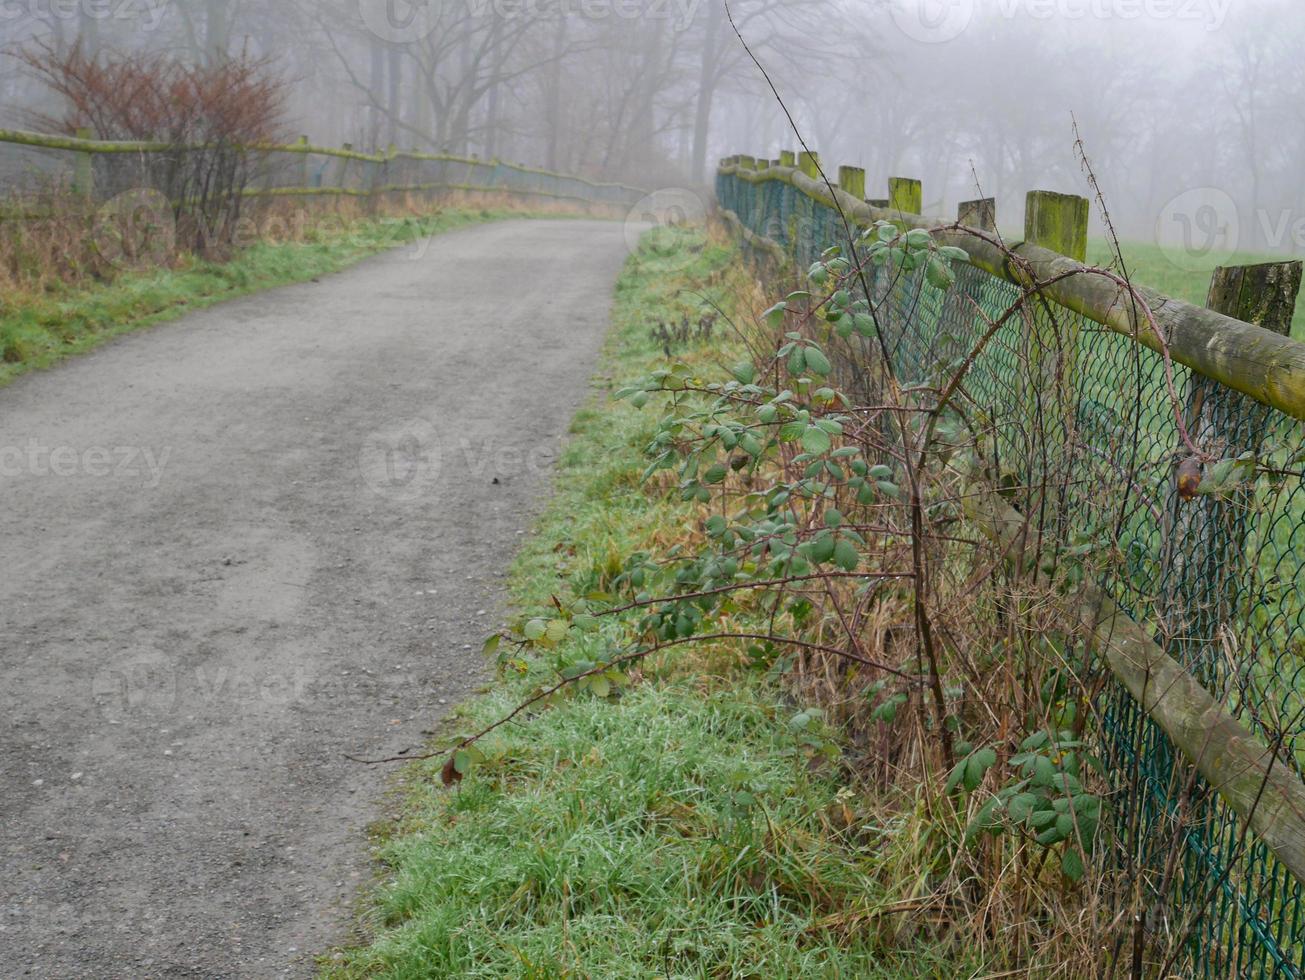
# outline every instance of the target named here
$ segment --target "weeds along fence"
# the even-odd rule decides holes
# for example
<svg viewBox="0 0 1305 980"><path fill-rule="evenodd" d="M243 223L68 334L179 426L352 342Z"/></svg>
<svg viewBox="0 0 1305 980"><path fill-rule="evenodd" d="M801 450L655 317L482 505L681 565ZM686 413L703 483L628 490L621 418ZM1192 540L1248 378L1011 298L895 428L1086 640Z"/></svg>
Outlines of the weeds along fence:
<svg viewBox="0 0 1305 980"><path fill-rule="evenodd" d="M645 192L622 184L595 182L587 179L498 161L394 150L373 154L356 151L348 144L338 149L313 145L304 136L294 144L253 148L249 151L252 179L245 193L252 198L337 197L374 202L388 194L416 193L485 192L629 209ZM124 194L157 187L156 172L170 157L188 150L161 143L116 142L24 132L0 129L0 192L20 201L25 194L54 185L66 186L98 205Z"/></svg>
<svg viewBox="0 0 1305 980"><path fill-rule="evenodd" d="M1137 933L1182 933L1187 977L1305 977L1305 551L1305 346L1286 337L1302 272L1298 263L1218 270L1206 310L1085 267L1088 201L1045 192L1030 193L1023 242L1008 250L996 235L993 201L968 202L955 223L924 220L918 181L891 179L888 199L866 200L864 171L844 166L834 189L822 177L816 155L786 153L774 161L735 156L720 162L715 189L722 214L755 254L802 271L834 245L849 253L845 217L854 231L879 221L931 230L936 240L969 253L950 290L934 288L923 273L867 264L868 291L883 346L854 336L841 371L846 378L887 350L898 385L924 393L972 356L960 391L971 426L990 432L1000 493L976 491L966 514L1021 561L1042 561L1048 552L1101 555L1084 580L1080 627L1106 682L1096 701L1099 747L1113 795L1115 853L1151 895ZM1036 520L1034 511L1055 512L1055 520Z"/></svg>

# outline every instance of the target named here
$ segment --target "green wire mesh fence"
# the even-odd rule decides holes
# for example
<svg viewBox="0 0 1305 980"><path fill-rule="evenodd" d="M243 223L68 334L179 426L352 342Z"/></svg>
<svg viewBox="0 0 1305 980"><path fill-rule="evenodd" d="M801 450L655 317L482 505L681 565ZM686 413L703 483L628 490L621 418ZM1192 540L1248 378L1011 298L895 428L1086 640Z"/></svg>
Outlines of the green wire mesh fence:
<svg viewBox="0 0 1305 980"><path fill-rule="evenodd" d="M1161 354L1041 297L1024 316L1007 319L968 370L962 392L974 416L993 433L1000 467L1015 486L1043 486L1043 520L1061 540L1082 543L1113 558L1104 564L1100 585L1248 729L1276 751L1275 763L1300 777L1305 768L1305 491L1301 474L1305 436L1302 422L1174 364L1170 380ZM1146 928L1185 938L1185 977L1298 978L1305 976L1305 887L1175 750L1170 740L1119 683L1108 683L1098 705L1105 770L1118 788L1113 800L1119 857L1162 898ZM956 284L945 293L926 283L922 274L869 265L867 290L895 376L907 387L949 375L988 325L1020 300L1021 287L973 266L960 266ZM746 180L726 165L716 177L717 202L749 231L778 245L803 270L833 245L847 251L848 233L839 212L784 179ZM1221 457L1251 452L1277 472L1232 495L1183 500L1175 489L1174 466L1182 440L1173 406L1203 397L1194 438ZM859 339L842 380L855 384L858 364L880 357L880 345Z"/></svg>

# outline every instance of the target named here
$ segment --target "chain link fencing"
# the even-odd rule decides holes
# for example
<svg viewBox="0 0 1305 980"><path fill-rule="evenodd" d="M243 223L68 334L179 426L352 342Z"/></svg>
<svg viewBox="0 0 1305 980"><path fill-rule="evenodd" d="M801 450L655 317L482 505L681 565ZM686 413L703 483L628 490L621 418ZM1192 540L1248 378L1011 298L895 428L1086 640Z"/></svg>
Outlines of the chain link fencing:
<svg viewBox="0 0 1305 980"><path fill-rule="evenodd" d="M1126 336L1038 295L1020 316L1007 317L968 368L959 394L973 423L991 434L994 463L1023 505L1041 508L1041 530L1050 539L1103 556L1096 563L1097 583L1222 705L1274 752L1273 763L1300 780L1305 768L1305 553L1305 431L1300 420L1203 377ZM1097 702L1104 771L1112 784L1117 854L1158 896L1148 929L1186 936L1184 977L1297 979L1305 975L1305 887L1220 795L1212 790L1120 682L1109 679ZM990 324L1021 303L1022 287L972 265L957 265L957 282L946 292L926 283L922 270L905 274L885 265L866 265L869 298L876 312L880 340L855 338L840 367L844 384L852 387L885 346L901 386L925 388L953 374ZM773 242L803 271L833 245L848 251L848 232L839 213L774 170L766 179L744 179L728 160L716 178L717 203L751 233ZM1185 498L1177 489L1174 468L1185 451L1174 405L1185 405L1189 437L1218 459L1253 454L1268 475L1224 494Z"/></svg>

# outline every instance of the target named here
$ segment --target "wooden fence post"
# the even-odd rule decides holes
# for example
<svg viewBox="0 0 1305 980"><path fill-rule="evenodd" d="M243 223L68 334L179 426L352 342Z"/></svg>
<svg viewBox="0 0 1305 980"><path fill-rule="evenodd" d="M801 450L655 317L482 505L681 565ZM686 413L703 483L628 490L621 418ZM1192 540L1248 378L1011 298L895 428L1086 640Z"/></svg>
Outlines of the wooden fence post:
<svg viewBox="0 0 1305 980"><path fill-rule="evenodd" d="M1031 191L1026 197L1025 240L1081 262L1086 262L1089 203L1086 198L1049 191Z"/></svg>
<svg viewBox="0 0 1305 980"><path fill-rule="evenodd" d="M798 157L798 169L809 178L814 179L819 179L820 174L819 167L819 154L815 152L802 151Z"/></svg>
<svg viewBox="0 0 1305 980"><path fill-rule="evenodd" d="M793 151L783 150L780 154L780 165L786 167L796 167L796 158Z"/></svg>
<svg viewBox="0 0 1305 980"><path fill-rule="evenodd" d="M995 209L995 198L986 198L961 203L958 208L958 223L964 227L991 232L996 232Z"/></svg>
<svg viewBox="0 0 1305 980"><path fill-rule="evenodd" d="M346 189L348 175L350 166L353 162L351 157L343 157L339 159L339 165L334 185L342 191ZM350 142L344 142L341 147L347 152L351 152L354 145ZM336 210L339 211L340 205L344 194L340 194L336 196Z"/></svg>
<svg viewBox="0 0 1305 980"><path fill-rule="evenodd" d="M839 187L846 192L859 200L864 199L865 193L866 177L864 169L851 166L841 166L839 172Z"/></svg>
<svg viewBox="0 0 1305 980"><path fill-rule="evenodd" d="M305 152L301 152L299 156L298 179L298 186L306 189L309 185L309 155ZM307 135L301 135L296 142L296 145L306 147L309 143L309 139Z"/></svg>
<svg viewBox="0 0 1305 980"><path fill-rule="evenodd" d="M897 177L890 177L888 181L889 188L888 207L893 210L903 214L918 215L922 213L922 185L919 180Z"/></svg>
<svg viewBox="0 0 1305 980"><path fill-rule="evenodd" d="M1081 386L1075 370L1080 318L1069 311L1049 304L1035 307L1026 339L1028 389L1022 423L1031 458L1024 461L1028 468L1026 476L1034 494L1051 491L1064 482L1058 467L1074 467L1077 454L1062 445L1076 426L1078 396ZM1086 198L1046 191L1031 191L1026 197L1025 240L1082 262L1086 256L1089 204ZM1046 452L1039 453L1040 445L1048 447Z"/></svg>
<svg viewBox="0 0 1305 980"><path fill-rule="evenodd" d="M1237 616L1236 582L1243 580L1248 557L1244 549L1255 492L1243 488L1224 495L1185 496L1182 486L1174 495L1165 565L1167 593L1166 631L1174 645L1170 652L1219 698L1222 694L1227 665L1221 635ZM1191 440L1204 451L1225 460L1262 450L1271 410L1249 397L1194 372L1189 379L1186 394L1186 423ZM1213 273L1207 301L1208 308L1283 335L1289 335L1302 276L1301 261L1218 268ZM1179 447L1180 457L1188 455L1185 447Z"/></svg>
<svg viewBox="0 0 1305 980"><path fill-rule="evenodd" d="M753 156L747 155L740 155L739 160L739 166L744 169L752 170L756 170L756 160Z"/></svg>
<svg viewBox="0 0 1305 980"><path fill-rule="evenodd" d="M74 188L75 192L89 199L94 197L94 154L90 152L80 152L77 156L74 175ZM76 136L83 140L95 140L95 132L89 128L83 127L76 130Z"/></svg>

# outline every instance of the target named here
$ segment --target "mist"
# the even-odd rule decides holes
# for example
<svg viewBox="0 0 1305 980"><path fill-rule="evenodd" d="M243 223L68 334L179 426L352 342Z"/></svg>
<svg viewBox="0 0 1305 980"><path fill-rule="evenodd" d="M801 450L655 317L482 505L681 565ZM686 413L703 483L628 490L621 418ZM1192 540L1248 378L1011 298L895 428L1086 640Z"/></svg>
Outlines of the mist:
<svg viewBox="0 0 1305 980"><path fill-rule="evenodd" d="M1277 0L735 0L727 11L723 0L308 0L0 0L0 125L22 129L34 114L59 108L14 55L41 44L60 51L78 43L103 58L142 49L197 63L244 55L263 58L288 85L285 138L373 150L391 147L493 158L649 187L689 187L705 194L718 158L737 152L769 157L800 146L788 117L832 173L844 162L865 167L869 196L882 197L888 176L922 179L926 213L952 217L958 201L995 196L1002 228L1019 229L1026 191L1049 189L1094 196L1081 159L1090 160L1112 222L1123 237L1146 240L1205 234L1223 249L1294 253L1305 243L1301 187L1291 164L1305 138L1302 51L1305 7ZM1100 205L1093 208L1097 234L1103 230Z"/></svg>

